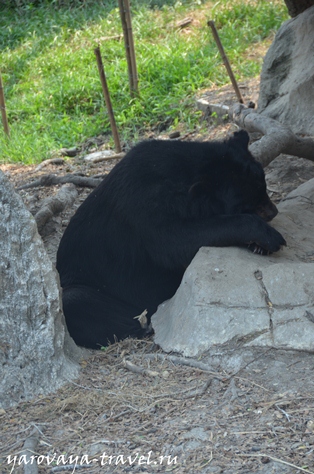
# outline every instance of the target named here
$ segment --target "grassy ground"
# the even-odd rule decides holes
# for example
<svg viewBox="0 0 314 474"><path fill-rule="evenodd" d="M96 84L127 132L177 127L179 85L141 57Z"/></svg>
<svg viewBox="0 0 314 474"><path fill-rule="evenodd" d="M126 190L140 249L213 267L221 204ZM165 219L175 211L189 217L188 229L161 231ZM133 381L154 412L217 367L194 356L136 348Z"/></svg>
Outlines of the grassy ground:
<svg viewBox="0 0 314 474"><path fill-rule="evenodd" d="M200 89L229 82L206 22L209 18L214 20L237 78L242 79L254 76L260 72L261 64L254 56L254 50L274 32L287 17L284 1L252 0L221 0L217 2L197 0L132 0L132 17L139 78L140 97L130 99L127 68L123 40L109 38L123 33L116 0L73 2L61 6L58 0L48 2L42 1L34 5L21 1L19 8L0 7L0 30L1 70L11 133L9 141L0 129L0 161L38 162L48 157L52 150L73 146L90 137L110 132L93 49L100 44L115 115L122 140L136 140L145 129L173 127L180 123L188 130L192 129L200 119L193 109L195 94ZM194 21L188 28L181 31L175 27L176 22L190 15Z"/></svg>

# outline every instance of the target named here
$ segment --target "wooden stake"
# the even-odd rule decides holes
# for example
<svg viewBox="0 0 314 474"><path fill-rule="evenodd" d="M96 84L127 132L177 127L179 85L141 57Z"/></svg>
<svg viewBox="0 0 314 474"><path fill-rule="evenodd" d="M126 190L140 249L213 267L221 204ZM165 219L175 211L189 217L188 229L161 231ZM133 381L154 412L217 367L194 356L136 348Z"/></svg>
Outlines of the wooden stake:
<svg viewBox="0 0 314 474"><path fill-rule="evenodd" d="M129 81L131 95L133 93L134 87L133 79L132 66L130 54L130 51L128 39L127 26L125 16L123 0L118 0L120 15L123 31L126 55L128 69Z"/></svg>
<svg viewBox="0 0 314 474"><path fill-rule="evenodd" d="M124 0L125 10L125 15L127 27L128 37L130 49L130 52L132 68L133 78L134 92L138 93L138 78L136 62L135 49L133 35L131 16L130 4L129 0Z"/></svg>
<svg viewBox="0 0 314 474"><path fill-rule="evenodd" d="M1 75L0 73L0 105L2 120L4 131L9 138L10 134L8 122L6 112L5 102L3 85Z"/></svg>
<svg viewBox="0 0 314 474"><path fill-rule="evenodd" d="M137 72L135 52L133 36L131 19L130 8L129 0L118 0L121 20L123 31L127 62L128 67L130 90L132 96L138 95L138 77Z"/></svg>
<svg viewBox="0 0 314 474"><path fill-rule="evenodd" d="M99 45L94 51L96 58L101 82L104 96L105 100L110 121L111 128L115 144L115 148L117 153L121 153L121 146L118 132L111 103L110 96L108 88L104 69L103 65Z"/></svg>
<svg viewBox="0 0 314 474"><path fill-rule="evenodd" d="M240 103L244 104L244 100L242 96L237 83L235 77L233 73L228 59L226 55L222 44L219 37L214 21L208 21L208 26L211 27L214 39L216 43L223 61L228 73L232 83L234 89Z"/></svg>

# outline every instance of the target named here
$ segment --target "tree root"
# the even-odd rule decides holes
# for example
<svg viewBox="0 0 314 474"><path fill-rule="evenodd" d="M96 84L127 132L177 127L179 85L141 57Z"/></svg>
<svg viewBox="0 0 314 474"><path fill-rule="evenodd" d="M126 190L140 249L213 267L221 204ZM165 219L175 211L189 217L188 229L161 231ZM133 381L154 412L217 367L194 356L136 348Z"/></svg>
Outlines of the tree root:
<svg viewBox="0 0 314 474"><path fill-rule="evenodd" d="M259 114L255 110L248 108L241 104L236 104L229 109L229 116L236 124L250 132L259 132L264 135L261 139L253 143L249 147L250 151L257 161L258 161L265 167L278 156L282 153L299 157L314 161L314 141L310 138L302 138L295 135L290 128L269 117Z"/></svg>
<svg viewBox="0 0 314 474"><path fill-rule="evenodd" d="M78 186L94 188L98 186L101 182L103 178L90 178L82 176L69 174L65 176L57 176L53 174L49 174L41 176L38 180L33 181L32 183L28 183L21 186L16 189L20 190L42 186L49 186L59 184L71 183Z"/></svg>
<svg viewBox="0 0 314 474"><path fill-rule="evenodd" d="M26 439L24 443L23 450L20 454L20 456L24 456L25 461L24 466L24 474L38 474L38 466L35 458L36 454L36 449L39 442L38 434L35 428L31 433Z"/></svg>
<svg viewBox="0 0 314 474"><path fill-rule="evenodd" d="M61 187L57 194L51 197L44 200L40 209L35 215L34 217L36 221L39 233L40 233L45 225L49 219L55 215L60 213L67 207L72 205L77 197L78 193L74 185L72 184L68 184Z"/></svg>

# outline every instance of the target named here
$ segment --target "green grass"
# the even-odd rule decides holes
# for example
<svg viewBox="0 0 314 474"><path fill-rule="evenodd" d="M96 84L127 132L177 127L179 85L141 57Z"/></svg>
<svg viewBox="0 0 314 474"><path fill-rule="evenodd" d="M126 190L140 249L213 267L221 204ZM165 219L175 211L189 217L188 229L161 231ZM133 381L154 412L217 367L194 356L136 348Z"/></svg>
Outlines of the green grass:
<svg viewBox="0 0 314 474"><path fill-rule="evenodd" d="M0 129L0 161L38 162L48 157L52 150L74 146L89 137L107 133L110 141L110 129L93 50L99 42L116 119L122 140L134 141L146 130L161 129L181 123L186 130L194 129L200 118L194 109L195 95L199 89L227 83L228 78L206 22L209 18L214 20L236 76L239 80L257 75L261 68L261 61L252 57L255 48L279 27L288 16L283 1L249 0L221 0L215 3L206 1L132 0L132 17L139 81L139 97L130 99L127 68L123 41L103 39L122 33L117 2L113 0L73 2L63 7L55 0L48 3L42 0L37 6L27 4L17 9L5 7L0 11L0 66L4 88L11 135L9 141ZM195 18L188 33L181 33L170 25L187 16Z"/></svg>

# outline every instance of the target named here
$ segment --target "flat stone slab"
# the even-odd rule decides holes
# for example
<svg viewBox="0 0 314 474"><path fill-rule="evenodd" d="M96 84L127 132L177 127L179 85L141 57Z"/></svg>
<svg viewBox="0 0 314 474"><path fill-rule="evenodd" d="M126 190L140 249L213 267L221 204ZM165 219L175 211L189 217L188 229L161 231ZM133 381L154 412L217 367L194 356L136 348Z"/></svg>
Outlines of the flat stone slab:
<svg viewBox="0 0 314 474"><path fill-rule="evenodd" d="M274 227L282 233L287 241L287 247L281 251L270 256L261 256L253 254L245 249L233 248L201 248L186 271L181 284L173 298L160 305L151 322L155 332L155 341L166 352L174 351L190 357L195 357L214 347L221 346L228 348L257 346L291 350L314 351L314 191L314 178L289 194L278 206L280 213L273 222Z"/></svg>

